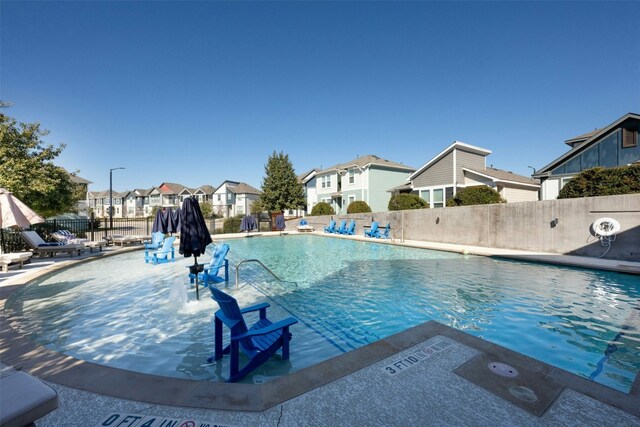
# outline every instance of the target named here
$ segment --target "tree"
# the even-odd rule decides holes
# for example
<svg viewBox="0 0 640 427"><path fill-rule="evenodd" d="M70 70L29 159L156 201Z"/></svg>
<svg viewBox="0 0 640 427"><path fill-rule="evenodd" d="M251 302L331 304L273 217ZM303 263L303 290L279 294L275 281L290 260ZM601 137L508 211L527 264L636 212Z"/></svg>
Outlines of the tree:
<svg viewBox="0 0 640 427"><path fill-rule="evenodd" d="M447 202L447 207L458 206L464 206L485 204L506 203L506 200L502 198L496 190L487 186L474 186L465 188L457 192L455 196Z"/></svg>
<svg viewBox="0 0 640 427"><path fill-rule="evenodd" d="M303 186L298 180L293 167L287 155L282 152L278 153L274 152L269 158L265 168L265 176L262 186L262 193L260 200L263 209L269 212L281 212L287 209L296 209L304 205L304 193Z"/></svg>
<svg viewBox="0 0 640 427"><path fill-rule="evenodd" d="M598 167L585 170L580 173L569 181L560 191L558 199L582 197L586 197L640 193L640 165L632 165L616 168L606 168Z"/></svg>
<svg viewBox="0 0 640 427"><path fill-rule="evenodd" d="M250 206L250 213L253 215L257 215L267 210L263 207L261 200L262 199L256 199Z"/></svg>
<svg viewBox="0 0 640 427"><path fill-rule="evenodd" d="M328 215L332 215L336 213L335 212L331 205L325 202L318 202L312 209L310 216Z"/></svg>
<svg viewBox="0 0 640 427"><path fill-rule="evenodd" d="M201 212L202 212L204 218L211 218L213 213L213 207L211 203L209 202L204 202L200 203Z"/></svg>
<svg viewBox="0 0 640 427"><path fill-rule="evenodd" d="M47 135L48 131L41 129L39 123L19 123L13 118L0 113L0 186L10 191L32 209L42 216L47 217L73 211L77 202L84 197L78 185L71 181L70 175L65 169L54 164L53 160L57 158L65 148L64 143L57 147L50 145L45 145L41 138ZM0 101L0 108L7 108L10 104Z"/></svg>
<svg viewBox="0 0 640 427"><path fill-rule="evenodd" d="M423 199L418 196L419 195L408 193L400 193L392 196L388 204L388 210L391 211L405 210L416 209L428 208L429 204Z"/></svg>
<svg viewBox="0 0 640 427"><path fill-rule="evenodd" d="M367 203L363 201L353 201L348 205L347 210L347 214L358 213L367 213L372 212L371 209Z"/></svg>

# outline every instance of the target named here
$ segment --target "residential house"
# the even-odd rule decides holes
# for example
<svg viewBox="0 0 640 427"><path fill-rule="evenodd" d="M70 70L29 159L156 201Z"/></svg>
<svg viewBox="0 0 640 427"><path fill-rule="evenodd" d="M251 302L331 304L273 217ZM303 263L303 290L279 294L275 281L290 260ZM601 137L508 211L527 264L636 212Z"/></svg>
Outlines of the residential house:
<svg viewBox="0 0 640 427"><path fill-rule="evenodd" d="M185 187L179 194L179 198L180 204L188 197L195 197L201 205L204 203L208 203L210 204L216 189L215 187L208 185L204 185L197 188L189 188Z"/></svg>
<svg viewBox="0 0 640 427"><path fill-rule="evenodd" d="M374 155L365 155L348 162L339 164L323 170L315 170L309 173L302 179L307 197L307 213L311 213L314 206L320 202L325 202L330 204L337 214L346 213L348 205L354 201L364 201L369 205L373 212L386 211L390 197L387 190L404 182L415 169L411 167L384 159Z"/></svg>
<svg viewBox="0 0 640 427"><path fill-rule="evenodd" d="M93 191L87 192L87 201L88 209L93 211L95 216L104 218L109 216L109 207L112 199L113 203L113 218L121 218L125 216L125 198L129 192L121 192L105 190L106 191Z"/></svg>
<svg viewBox="0 0 640 427"><path fill-rule="evenodd" d="M125 205L126 217L133 218L141 217L145 217L149 215L145 212L145 201L148 197L149 194L152 189L135 189L128 192L125 197Z"/></svg>
<svg viewBox="0 0 640 427"><path fill-rule="evenodd" d="M215 191L212 198L213 212L224 217L232 217L238 215L245 215L250 213L252 203L260 198L261 191L245 183L227 180L225 180Z"/></svg>
<svg viewBox="0 0 640 427"><path fill-rule="evenodd" d="M541 180L541 200L556 199L562 187L581 171L595 167L613 168L640 162L640 148L639 143L640 115L636 113L628 113L607 126L565 141L566 144L570 146L570 150L534 173L533 177Z"/></svg>
<svg viewBox="0 0 640 427"><path fill-rule="evenodd" d="M472 186L485 185L495 189L507 202L528 201L538 200L539 183L531 178L491 167L486 167L486 157L492 152L487 149L471 145L458 141L454 142L422 166L408 177L409 184L392 189L398 192L412 192L418 195L429 203L431 207L445 207L448 200L454 196L459 189Z"/></svg>
<svg viewBox="0 0 640 427"><path fill-rule="evenodd" d="M306 213L310 213L311 209L308 206L308 202L311 200L315 201L317 199L316 180L313 179L316 175L319 170L315 168L311 170L297 176L297 178L299 183L301 183L303 187L303 196L305 201L305 205L301 209L300 211L296 210L292 216L302 216Z"/></svg>
<svg viewBox="0 0 640 427"><path fill-rule="evenodd" d="M88 185L93 182L81 177L74 173L69 173L70 181L76 184L80 187L80 192L85 198L78 201L75 208L78 214L86 216L88 213L88 197L87 199L88 191ZM63 168L65 171L67 170Z"/></svg>

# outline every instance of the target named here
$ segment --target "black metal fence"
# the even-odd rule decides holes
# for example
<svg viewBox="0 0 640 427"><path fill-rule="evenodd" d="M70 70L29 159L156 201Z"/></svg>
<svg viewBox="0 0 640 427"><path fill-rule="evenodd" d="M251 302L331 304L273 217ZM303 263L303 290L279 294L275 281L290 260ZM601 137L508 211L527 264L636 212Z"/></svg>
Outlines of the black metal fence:
<svg viewBox="0 0 640 427"><path fill-rule="evenodd" d="M67 230L79 237L94 240L102 240L113 234L150 236L152 232L153 218L113 218L113 228L109 228L109 218L98 218L93 217L84 219L60 219L48 220L44 223L32 225L29 229L35 231L46 241L55 241L51 234L59 230ZM1 236L4 243L3 252L16 252L29 250L18 230L8 229L0 229ZM211 235L223 232L224 219L205 219L208 230ZM269 214L259 214L257 218L259 232L272 230L272 221Z"/></svg>

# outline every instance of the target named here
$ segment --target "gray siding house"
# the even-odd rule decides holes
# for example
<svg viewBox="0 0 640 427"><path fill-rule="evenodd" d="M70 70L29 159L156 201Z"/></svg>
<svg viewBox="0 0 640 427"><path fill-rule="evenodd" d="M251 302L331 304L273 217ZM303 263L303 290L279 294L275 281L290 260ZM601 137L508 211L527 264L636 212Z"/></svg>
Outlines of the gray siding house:
<svg viewBox="0 0 640 427"><path fill-rule="evenodd" d="M541 200L556 199L561 188L576 175L584 170L598 166L608 168L623 166L640 162L640 146L638 145L640 124L640 115L635 113L629 113L605 127L570 139L564 142L570 146L570 150L536 172L533 176L541 180Z"/></svg>
<svg viewBox="0 0 640 427"><path fill-rule="evenodd" d="M415 168L387 160L374 155L365 155L351 161L343 163L321 170L315 170L300 177L305 187L305 192L307 199L307 213L309 213L318 202L325 202L330 204L337 214L345 214L348 206L352 201L365 201L374 212L387 211L390 195L387 190L391 187L402 184L415 169Z"/></svg>
<svg viewBox="0 0 640 427"><path fill-rule="evenodd" d="M539 185L535 180L507 171L486 167L486 157L491 154L490 150L463 143L455 140L453 143L417 170L407 180L411 183L394 189L391 191L404 192L412 192L418 195L429 203L430 207L445 207L448 200L452 198L460 189L472 186L484 185L494 188L508 202L538 200Z"/></svg>

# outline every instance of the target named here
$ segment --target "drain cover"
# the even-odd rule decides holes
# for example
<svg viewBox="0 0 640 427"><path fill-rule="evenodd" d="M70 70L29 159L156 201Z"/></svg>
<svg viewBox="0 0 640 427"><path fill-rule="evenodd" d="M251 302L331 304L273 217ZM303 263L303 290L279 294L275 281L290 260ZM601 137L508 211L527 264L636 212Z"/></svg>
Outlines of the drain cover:
<svg viewBox="0 0 640 427"><path fill-rule="evenodd" d="M521 400L528 402L534 402L538 400L537 396L534 391L526 387L522 386L509 386L509 392L515 397Z"/></svg>
<svg viewBox="0 0 640 427"><path fill-rule="evenodd" d="M518 376L518 370L511 366L503 363L497 362L490 362L488 365L489 370L494 373L501 376L508 377L512 378Z"/></svg>

